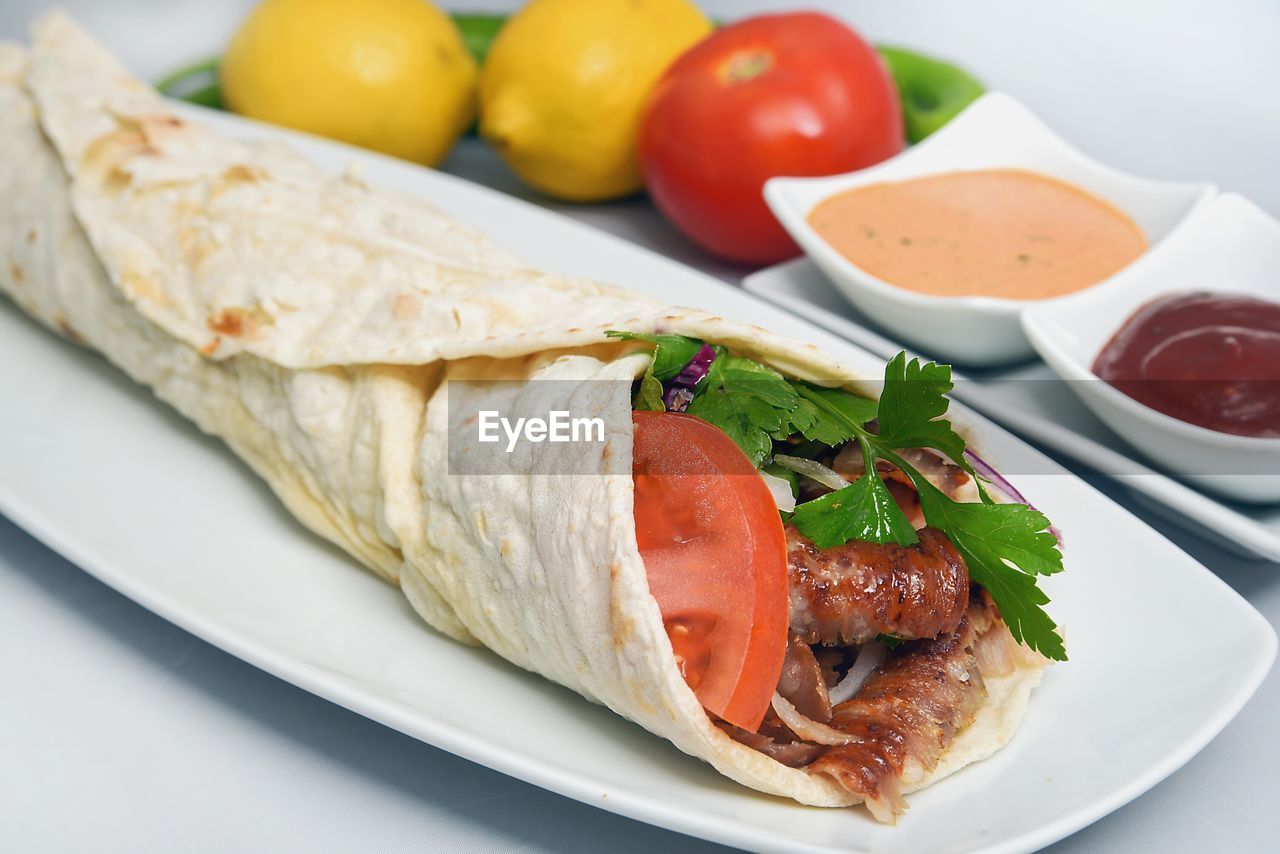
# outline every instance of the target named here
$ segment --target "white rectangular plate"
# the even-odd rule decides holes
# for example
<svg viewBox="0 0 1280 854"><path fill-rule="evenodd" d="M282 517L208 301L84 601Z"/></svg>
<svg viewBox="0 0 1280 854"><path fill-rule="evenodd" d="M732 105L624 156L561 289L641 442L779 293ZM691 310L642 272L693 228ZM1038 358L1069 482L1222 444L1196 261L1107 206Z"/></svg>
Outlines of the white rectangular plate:
<svg viewBox="0 0 1280 854"><path fill-rule="evenodd" d="M895 829L874 823L862 810L815 810L746 791L623 719L487 653L450 642L420 624L400 595L300 528L235 458L93 356L57 340L5 303L0 309L0 510L101 580L200 637L294 684L443 749L584 802L679 831L747 848L804 851L837 850L1010 851L1035 849L1078 829L1138 795L1183 764L1229 721L1254 691L1275 658L1276 634L1250 605L1170 542L1066 472L1017 478L1017 485L1066 531L1068 572L1047 582L1054 616L1067 628L1071 663L1051 668L1015 741L994 757L912 797L910 811ZM704 307L816 343L854 365L877 371L878 359L777 308L633 245L467 182L364 152L190 109L188 115L242 136L280 136L333 169L360 160L368 180L426 197L461 218L478 224L538 265L613 281L666 300ZM1035 458L1043 471L1055 470L1033 449L977 415L960 414L994 459ZM1174 643L1184 627L1195 627L1195 643Z"/></svg>
<svg viewBox="0 0 1280 854"><path fill-rule="evenodd" d="M1280 561L1280 505L1251 505L1216 499L1139 461L1125 442L1096 418L1046 364L1037 360L1023 365L955 373L960 382L955 396L1020 434L1040 442L1104 473L1113 474L1150 507L1174 518L1188 520L1201 533L1235 551ZM886 359L905 347L882 332L874 322L847 301L812 262L802 258L761 270L744 278L743 286L749 291Z"/></svg>

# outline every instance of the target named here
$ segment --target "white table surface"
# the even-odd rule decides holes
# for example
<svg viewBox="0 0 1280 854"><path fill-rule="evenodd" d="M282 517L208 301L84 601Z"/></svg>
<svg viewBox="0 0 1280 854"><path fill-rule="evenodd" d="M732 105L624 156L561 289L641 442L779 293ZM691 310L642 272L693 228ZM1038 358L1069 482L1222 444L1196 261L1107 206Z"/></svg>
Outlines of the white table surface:
<svg viewBox="0 0 1280 854"><path fill-rule="evenodd" d="M597 810L497 774L380 726L267 675L174 627L92 579L0 516L0 851L330 851L369 850L587 851L710 850L713 846ZM1011 91L1085 149L1123 168L1162 177L1206 178L1250 196L1280 215L1280 185L1273 162L1280 145L1280 2L1241 0L1232 3L1072 1L904 2L846 5L844 13L874 39L928 49L963 61L992 85ZM1280 833L1276 769L1280 762L1280 678L1273 672L1241 715L1188 766L1124 809L1053 847L1059 851L1275 851ZM64 2L140 73L151 78L223 44L248 3L140 0ZM747 271L710 260L685 243L642 199L592 207L559 206L562 211L733 281ZM1149 512L1151 523L1207 565L1280 626L1280 565L1233 556ZM528 196L481 144L467 140L445 164L446 170ZM43 1L7 0L0 4L0 37L19 37ZM702 3L712 13L725 19L782 3ZM1143 514L1127 492L1104 479L1093 479L1104 491ZM513 2L455 2L450 8L509 9ZM1173 625L1164 643L1194 643L1194 636Z"/></svg>

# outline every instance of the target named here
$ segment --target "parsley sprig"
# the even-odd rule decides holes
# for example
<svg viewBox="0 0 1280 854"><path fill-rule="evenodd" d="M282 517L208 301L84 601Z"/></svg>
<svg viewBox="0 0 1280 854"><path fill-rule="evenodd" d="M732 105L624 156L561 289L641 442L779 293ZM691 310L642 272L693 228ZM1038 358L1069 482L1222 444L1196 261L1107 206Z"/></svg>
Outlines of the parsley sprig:
<svg viewBox="0 0 1280 854"><path fill-rule="evenodd" d="M1027 505L995 503L965 456L965 441L945 418L952 384L950 367L897 355L887 365L879 401L786 378L770 367L717 349L717 357L686 411L723 429L759 468L771 459L774 443L800 436L833 448L853 441L859 445L866 473L874 473L881 461L902 470L917 489L926 523L945 532L965 560L972 578L992 595L1014 638L1054 660L1067 659L1056 625L1042 608L1050 600L1037 586L1037 577L1063 571L1062 556L1046 516ZM790 521L819 548L829 548L855 539L909 546L919 541L914 529L879 476L861 477L847 486L797 506ZM609 333L617 337L646 339L656 346L653 364L637 386L636 408L662 409L662 381L676 375L703 343L682 336ZM909 449L932 449L974 477L980 501L959 503L940 490L898 452Z"/></svg>
<svg viewBox="0 0 1280 854"><path fill-rule="evenodd" d="M638 384L633 399L634 409L660 411L665 410L662 382L672 379L680 373L684 366L690 362L702 347L703 342L685 336L657 334L653 335L623 331L608 331L605 336L618 339L646 341L654 345L654 352L650 364Z"/></svg>

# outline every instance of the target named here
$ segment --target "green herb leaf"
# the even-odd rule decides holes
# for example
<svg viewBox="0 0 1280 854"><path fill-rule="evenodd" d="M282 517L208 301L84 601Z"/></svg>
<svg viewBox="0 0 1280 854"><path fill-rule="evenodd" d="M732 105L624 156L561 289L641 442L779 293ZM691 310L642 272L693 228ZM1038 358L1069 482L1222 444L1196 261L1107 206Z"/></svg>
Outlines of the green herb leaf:
<svg viewBox="0 0 1280 854"><path fill-rule="evenodd" d="M893 542L902 545L911 545L919 541L915 531L879 477L861 477L852 484L808 502L798 505L793 513L792 522L819 549L829 548L855 539L881 543Z"/></svg>
<svg viewBox="0 0 1280 854"><path fill-rule="evenodd" d="M806 439L815 440L834 447L854 437L869 422L877 418L877 401L855 395L842 389L823 388L803 383L797 383L792 385L804 403L808 405L812 413L805 424L793 417L794 426Z"/></svg>
<svg viewBox="0 0 1280 854"><path fill-rule="evenodd" d="M771 455L773 439L787 437L792 433L791 420L799 399L793 386L776 371L755 361L740 357L721 355L711 365L707 377L699 386L686 411L718 427L731 437L758 468Z"/></svg>
<svg viewBox="0 0 1280 854"><path fill-rule="evenodd" d="M663 386L654 376L652 370L652 364L650 364L633 394L633 409L644 411L665 411L666 407L663 398Z"/></svg>
<svg viewBox="0 0 1280 854"><path fill-rule="evenodd" d="M983 564L970 564L972 580L983 586L991 594L1014 639L1052 660L1067 661L1067 655L1062 638L1056 630L1056 625L1043 608L1050 600L1038 587L1034 577L1017 571L991 572Z"/></svg>
<svg viewBox="0 0 1280 854"><path fill-rule="evenodd" d="M829 548L855 539L881 543L893 542L902 545L911 545L919 541L913 526L896 503L881 478L863 476L849 485L797 506L791 521L819 549ZM870 457L870 445L864 445L864 457ZM867 470L874 471L874 463L869 460Z"/></svg>
<svg viewBox="0 0 1280 854"><path fill-rule="evenodd" d="M768 430L761 428L757 421L757 413L748 410L753 401L749 398L737 398L727 393L721 388L708 388L693 399L685 411L710 423L722 430L740 447L757 468L769 455L772 448L772 439Z"/></svg>
<svg viewBox="0 0 1280 854"><path fill-rule="evenodd" d="M990 592L1016 639L1050 658L1065 661L1065 650L1054 623L1040 607L1048 602L1048 598L1036 585L1035 575L1048 575L1063 571L1062 557L1055 538L1048 530L1049 520L1040 512L1021 504L962 503L954 501L913 470L911 476L916 485L927 522L945 532L964 558L972 578Z"/></svg>
<svg viewBox="0 0 1280 854"><path fill-rule="evenodd" d="M965 441L953 429L949 421L940 419L947 411L949 402L945 395L953 388L950 366L930 362L922 364L918 359L907 361L905 352L901 352L886 365L884 385L878 411L878 442L893 448L931 448L942 452L958 465L968 468L964 457Z"/></svg>
<svg viewBox="0 0 1280 854"><path fill-rule="evenodd" d="M784 415L795 407L798 399L795 389L780 373L758 362L737 356L721 356L713 362L707 379L715 385L721 385L727 393L757 399L773 407L782 409Z"/></svg>
<svg viewBox="0 0 1280 854"><path fill-rule="evenodd" d="M807 432L812 430L819 416L817 409L812 402L802 397L798 397L796 404L789 414L789 420L784 429L774 436L775 440L783 441L797 434L803 435ZM816 443L812 445L825 445L826 443Z"/></svg>
<svg viewBox="0 0 1280 854"><path fill-rule="evenodd" d="M1042 513L1024 504L988 504L973 502L956 502L919 474L912 472L927 522L950 533L958 548L962 547L984 564L1015 568L1027 575L1050 575L1063 571L1062 557L1053 534L1048 531L1049 521Z"/></svg>
<svg viewBox="0 0 1280 854"><path fill-rule="evenodd" d="M878 634L876 640L891 649L895 649L907 641L891 635L883 634Z"/></svg>
<svg viewBox="0 0 1280 854"><path fill-rule="evenodd" d="M652 374L659 382L674 378L694 357L703 345L702 341L684 336L661 334L654 335L613 330L605 332L607 337L625 340L642 340L655 345L652 368Z"/></svg>

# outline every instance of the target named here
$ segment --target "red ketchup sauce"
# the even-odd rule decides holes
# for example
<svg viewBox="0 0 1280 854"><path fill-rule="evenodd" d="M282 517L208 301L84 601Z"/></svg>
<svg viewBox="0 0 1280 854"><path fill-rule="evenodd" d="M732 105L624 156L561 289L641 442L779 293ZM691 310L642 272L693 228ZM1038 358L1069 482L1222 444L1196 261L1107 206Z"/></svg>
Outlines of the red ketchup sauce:
<svg viewBox="0 0 1280 854"><path fill-rule="evenodd" d="M1220 432L1256 437L1280 438L1280 303L1243 295L1197 292L1160 297L1134 313L1101 351L1092 368L1096 375L1137 401L1180 420Z"/></svg>

